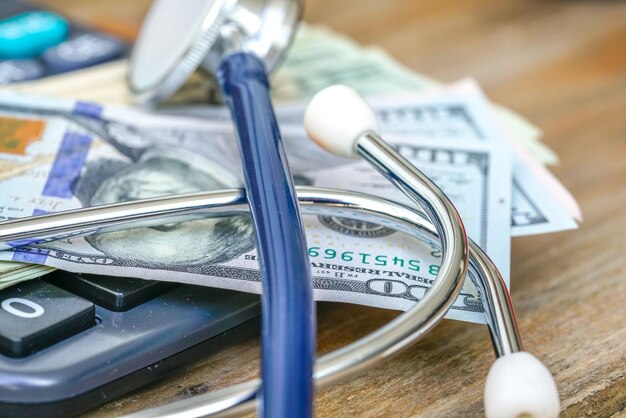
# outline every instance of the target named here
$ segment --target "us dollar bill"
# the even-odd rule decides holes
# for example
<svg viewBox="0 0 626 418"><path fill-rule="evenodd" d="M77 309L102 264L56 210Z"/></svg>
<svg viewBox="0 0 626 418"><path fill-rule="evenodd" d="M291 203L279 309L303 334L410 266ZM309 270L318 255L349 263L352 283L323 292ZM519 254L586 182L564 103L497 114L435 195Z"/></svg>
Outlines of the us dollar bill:
<svg viewBox="0 0 626 418"><path fill-rule="evenodd" d="M6 261L0 261L0 290L20 282L37 278L43 275L55 270L54 268L43 265L37 265L26 263L21 263Z"/></svg>
<svg viewBox="0 0 626 418"><path fill-rule="evenodd" d="M498 268L508 284L510 264L510 243L511 185L512 161L510 151L502 144L460 143L448 140L433 141L398 135L386 135L386 141L442 188L462 216L468 236L487 252ZM312 179L315 186L343 189L371 194L408 205L413 204L407 197L365 161L359 161L316 170L306 173Z"/></svg>
<svg viewBox="0 0 626 418"><path fill-rule="evenodd" d="M10 98L0 95L0 122L5 133L0 141L0 203L0 216L9 219L155 196L236 187L242 184L237 155L232 134L224 125L213 125L189 119L156 117L127 109L106 109L92 104L22 96ZM252 226L248 217L244 215L226 218L171 222L161 226L70 238L38 246L21 247L0 253L1 260L43 265L70 271L200 284L250 292L261 292ZM305 217L305 225L317 300L341 301L393 309L409 309L423 296L437 275L441 255L435 243L424 243L384 227L366 222L335 217ZM458 206L471 235L489 251L504 248L497 264L506 272L508 268L510 197L510 162L507 151L490 144L460 144L407 141L394 142L398 150L436 180ZM297 183L330 187L333 174L352 169L362 175L352 178L354 183L334 183L335 187L365 190L398 199L403 197L386 186L384 179L359 163L339 160L332 164L313 164L310 156L291 159ZM454 318L482 322L479 291L468 281L449 316ZM300 148L309 143L301 138Z"/></svg>
<svg viewBox="0 0 626 418"><path fill-rule="evenodd" d="M432 141L452 140L461 143L477 143L504 144L513 149L517 144L507 142L507 135L496 123L489 105L481 94L473 90L462 94L444 90L437 93L421 94L416 93L384 98L373 98L370 102L376 112L381 125L383 136L396 135L404 136L406 140L425 139ZM561 231L576 228L577 224L568 210L568 205L557 198L555 193L548 187L550 174L543 166L536 172L522 157L523 150L513 151L514 158L513 197L510 219L510 232L512 236L522 236ZM291 158L299 161L302 167L309 162L313 165L325 164L329 166L346 163L327 155L321 158L319 149L302 139L306 136L302 123L306 103L299 103L277 106L277 114L286 144L291 150ZM208 119L228 124L230 116L227 110L221 107L209 107L205 106L180 109L173 113Z"/></svg>

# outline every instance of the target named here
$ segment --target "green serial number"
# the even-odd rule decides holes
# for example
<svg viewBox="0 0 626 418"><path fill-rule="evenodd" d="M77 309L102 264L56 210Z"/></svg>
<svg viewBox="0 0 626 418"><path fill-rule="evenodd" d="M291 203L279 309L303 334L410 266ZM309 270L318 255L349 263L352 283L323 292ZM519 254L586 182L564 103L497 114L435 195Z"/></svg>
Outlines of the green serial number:
<svg viewBox="0 0 626 418"><path fill-rule="evenodd" d="M365 265L386 266L394 266L408 269L414 271L420 271L420 260L414 259L407 259L395 256L393 257L385 255L377 255L368 253L349 251L338 251L332 248L309 247L308 252L309 257L314 258L320 258L329 260L338 259L348 262L352 261L356 261ZM436 276L439 271L439 265L428 265L428 274Z"/></svg>

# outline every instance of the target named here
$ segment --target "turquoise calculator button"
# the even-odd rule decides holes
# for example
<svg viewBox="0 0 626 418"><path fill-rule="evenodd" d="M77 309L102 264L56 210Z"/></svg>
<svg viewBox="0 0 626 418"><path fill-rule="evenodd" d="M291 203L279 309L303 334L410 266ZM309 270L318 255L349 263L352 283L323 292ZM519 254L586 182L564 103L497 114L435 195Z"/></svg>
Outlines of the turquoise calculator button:
<svg viewBox="0 0 626 418"><path fill-rule="evenodd" d="M69 24L65 19L58 15L50 12L42 11L34 11L20 14L0 21L0 59L13 59L32 58L39 55L47 49L62 42L67 38L69 30Z"/></svg>

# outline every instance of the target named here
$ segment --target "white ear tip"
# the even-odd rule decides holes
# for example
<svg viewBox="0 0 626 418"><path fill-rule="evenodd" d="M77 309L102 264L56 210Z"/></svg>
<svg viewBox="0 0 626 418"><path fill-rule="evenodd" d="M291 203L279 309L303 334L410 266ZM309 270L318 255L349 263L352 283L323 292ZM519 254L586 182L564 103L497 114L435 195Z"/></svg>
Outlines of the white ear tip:
<svg viewBox="0 0 626 418"><path fill-rule="evenodd" d="M367 131L372 131L379 133L380 129L375 113L363 98L354 89L341 85L336 85L324 89L317 93L311 100L305 112L304 119L304 126L307 133L318 145L332 153L340 156L350 158L355 156L354 143L361 134Z"/></svg>
<svg viewBox="0 0 626 418"><path fill-rule="evenodd" d="M558 391L554 379L546 367L535 357L531 354L526 352L517 352L497 359L488 374L485 386L484 400L486 418L557 418L560 411L560 405Z"/></svg>

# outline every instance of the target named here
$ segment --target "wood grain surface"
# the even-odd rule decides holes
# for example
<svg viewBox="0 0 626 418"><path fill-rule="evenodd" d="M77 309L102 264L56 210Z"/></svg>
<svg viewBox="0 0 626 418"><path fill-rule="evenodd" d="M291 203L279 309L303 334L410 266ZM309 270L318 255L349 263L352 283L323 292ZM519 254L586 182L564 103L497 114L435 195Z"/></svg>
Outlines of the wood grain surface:
<svg viewBox="0 0 626 418"><path fill-rule="evenodd" d="M477 79L492 99L528 117L545 132L544 140L560 155L561 163L552 170L579 200L585 219L579 230L549 235L514 239L512 251L512 297L526 348L546 363L558 381L564 417L606 417L626 415L626 3L618 1L512 0L385 0L310 0L306 5L305 20L325 24L365 44L377 44L410 68L450 83L467 75ZM355 379L320 392L315 400L317 417L405 417L412 416L435 417L481 416L483 382L494 357L486 327L448 321L396 358ZM207 359L160 382L112 402L88 414L93 417L116 416L247 380L258 375L258 340L252 339ZM319 353L326 353L371 332L398 314L393 312L357 306L323 303L319 304ZM131 39L135 34L148 1L47 0L48 4L74 17Z"/></svg>

